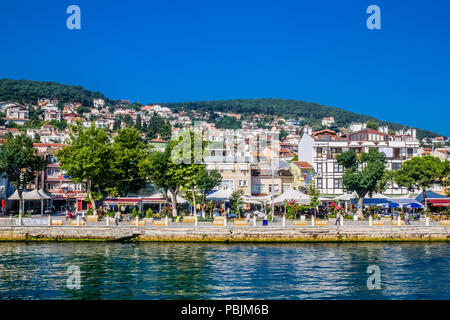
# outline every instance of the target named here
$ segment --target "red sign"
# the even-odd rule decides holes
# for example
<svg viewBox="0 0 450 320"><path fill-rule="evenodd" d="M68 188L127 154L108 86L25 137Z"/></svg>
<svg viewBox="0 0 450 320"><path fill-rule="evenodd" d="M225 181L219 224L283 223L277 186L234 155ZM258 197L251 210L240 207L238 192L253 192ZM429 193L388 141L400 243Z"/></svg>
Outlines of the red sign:
<svg viewBox="0 0 450 320"><path fill-rule="evenodd" d="M82 209L82 199L77 199L77 211L81 211Z"/></svg>
<svg viewBox="0 0 450 320"><path fill-rule="evenodd" d="M5 205L5 201L3 198L1 203L2 207L6 206Z"/></svg>

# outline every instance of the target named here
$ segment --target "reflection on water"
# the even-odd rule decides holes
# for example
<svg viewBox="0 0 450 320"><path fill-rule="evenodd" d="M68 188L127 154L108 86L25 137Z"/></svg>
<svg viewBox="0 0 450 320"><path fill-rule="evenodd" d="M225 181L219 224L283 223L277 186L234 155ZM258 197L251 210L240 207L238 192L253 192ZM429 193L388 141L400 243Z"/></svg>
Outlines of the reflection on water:
<svg viewBox="0 0 450 320"><path fill-rule="evenodd" d="M449 299L450 262L449 251L450 245L446 243L412 243L296 244L227 244L119 243L0 243L0 299ZM367 267L371 265L378 265L381 270L381 290L368 290L366 284L368 276ZM81 272L81 290L74 290L66 287L68 265L80 266Z"/></svg>

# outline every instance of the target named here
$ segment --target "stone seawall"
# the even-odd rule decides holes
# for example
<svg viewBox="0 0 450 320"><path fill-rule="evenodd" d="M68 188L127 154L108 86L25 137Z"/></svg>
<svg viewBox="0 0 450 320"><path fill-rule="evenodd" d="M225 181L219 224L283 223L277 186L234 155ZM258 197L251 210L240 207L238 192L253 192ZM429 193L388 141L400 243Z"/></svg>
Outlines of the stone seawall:
<svg viewBox="0 0 450 320"><path fill-rule="evenodd" d="M449 227L444 226L424 227L408 227L384 226L376 227L352 226L338 228L334 227L287 227L283 228L269 227L157 227L51 227L38 226L19 227L0 227L0 241L139 241L168 242L339 242L378 241L450 241Z"/></svg>

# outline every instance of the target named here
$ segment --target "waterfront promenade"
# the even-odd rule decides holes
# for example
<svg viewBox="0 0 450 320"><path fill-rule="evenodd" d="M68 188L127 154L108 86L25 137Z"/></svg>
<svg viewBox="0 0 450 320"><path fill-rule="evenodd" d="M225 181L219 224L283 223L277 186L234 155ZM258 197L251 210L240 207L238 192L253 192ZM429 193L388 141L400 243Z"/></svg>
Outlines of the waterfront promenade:
<svg viewBox="0 0 450 320"><path fill-rule="evenodd" d="M328 225L318 225L312 226L312 221L306 221L307 225L295 226L291 220L286 220L285 225L280 219L263 227L259 220L255 227L250 220L249 226L235 226L231 220L224 226L215 226L210 222L198 222L197 226L193 223L180 223L170 222L166 225L155 226L152 222L137 226L130 222L121 222L117 227L113 222L113 218L109 221L87 222L84 226L70 225L65 221L65 225L27 225L27 219L22 219L22 226L15 225L16 219L1 218L0 223L0 241L126 241L211 242L334 242L367 241L450 241L450 226L441 225L439 221L431 221L427 226L425 221L412 221L410 226L392 224L390 220L384 220L384 225L374 225L370 226L368 221L345 221L343 226L335 226L333 220L328 221ZM41 223L45 222L43 217Z"/></svg>

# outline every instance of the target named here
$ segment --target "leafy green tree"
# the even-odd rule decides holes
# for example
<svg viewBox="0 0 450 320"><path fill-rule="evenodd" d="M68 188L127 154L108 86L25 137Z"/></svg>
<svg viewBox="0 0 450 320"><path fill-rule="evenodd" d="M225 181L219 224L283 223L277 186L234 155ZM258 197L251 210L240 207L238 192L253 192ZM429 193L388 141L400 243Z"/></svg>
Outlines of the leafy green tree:
<svg viewBox="0 0 450 320"><path fill-rule="evenodd" d="M229 200L229 206L231 210L238 214L238 215L240 219L240 213L243 202L242 195L243 197L244 191L241 189L237 189L239 190L234 191L231 196Z"/></svg>
<svg viewBox="0 0 450 320"><path fill-rule="evenodd" d="M49 121L48 124L55 126L57 129L62 130L63 130L67 128L67 122L63 120L62 121L58 121L53 119Z"/></svg>
<svg viewBox="0 0 450 320"><path fill-rule="evenodd" d="M420 157L415 157L403 163L401 169L395 171L394 181L400 186L405 187L412 191L416 189L421 189L425 200L427 196L425 191L435 184L444 184L446 171L447 170L448 162L442 162L439 158L428 155Z"/></svg>
<svg viewBox="0 0 450 320"><path fill-rule="evenodd" d="M366 195L375 191L379 182L383 177L387 161L384 153L380 153L375 148L371 148L368 153L363 153L358 157L354 150L350 150L339 155L337 158L338 163L345 168L343 179L343 184L346 190L352 192L356 192L358 196L358 216L363 219L363 200Z"/></svg>
<svg viewBox="0 0 450 320"><path fill-rule="evenodd" d="M140 136L140 132L135 127L128 127L119 130L112 143L111 174L111 181L108 186L107 190L111 196L125 196L130 192L136 192L145 185L145 181L140 175L139 168L138 166L141 160L145 158L147 154L144 142Z"/></svg>
<svg viewBox="0 0 450 320"><path fill-rule="evenodd" d="M367 128L371 129L376 130L378 131L379 127L378 123L375 121L367 121L366 125L366 129Z"/></svg>
<svg viewBox="0 0 450 320"><path fill-rule="evenodd" d="M35 133L33 138L33 142L35 143L39 143L41 140L41 138L39 134L37 133Z"/></svg>
<svg viewBox="0 0 450 320"><path fill-rule="evenodd" d="M320 202L319 198L320 194L318 190L313 186L310 186L308 190L308 194L310 197L310 204L311 206L314 210L315 213L320 204Z"/></svg>
<svg viewBox="0 0 450 320"><path fill-rule="evenodd" d="M146 134L149 139L153 139L157 138L157 135L160 134L162 139L166 140L170 140L171 134L172 129L170 123L156 113L153 113L148 123L143 130Z"/></svg>
<svg viewBox="0 0 450 320"><path fill-rule="evenodd" d="M158 188L163 190L166 201L171 201L172 205L172 212L175 217L177 214L177 209L176 207L177 203L176 198L184 182L184 178L178 174L174 175L172 174L174 170L170 157L171 146L169 145L164 152L156 151L152 152L151 154L140 161L139 166L139 171L141 176L146 178L146 180L153 183ZM172 199L169 199L168 192L170 191Z"/></svg>
<svg viewBox="0 0 450 320"><path fill-rule="evenodd" d="M196 187L195 179L199 170L205 167L201 163L203 153L206 146L206 141L203 141L200 133L196 136L194 132L184 131L179 136L171 140L167 146L164 152L153 152L147 157L140 162L139 167L141 176L152 182L155 186L164 190L166 200L169 200L167 196L169 190L172 196L172 210L173 216L177 216L177 202L176 197L181 190L191 190Z"/></svg>
<svg viewBox="0 0 450 320"><path fill-rule="evenodd" d="M113 131L116 132L121 128L121 119L117 118L114 120L113 127Z"/></svg>
<svg viewBox="0 0 450 320"><path fill-rule="evenodd" d="M89 114L90 112L90 108L85 106L82 106L78 107L76 111L79 115L83 115L84 113Z"/></svg>
<svg viewBox="0 0 450 320"><path fill-rule="evenodd" d="M141 131L142 129L142 122L140 113L138 113L136 117L136 122L135 126L138 131Z"/></svg>
<svg viewBox="0 0 450 320"><path fill-rule="evenodd" d="M126 114L123 118L123 122L125 122L127 127L130 127L134 126L134 122L130 115L128 114Z"/></svg>
<svg viewBox="0 0 450 320"><path fill-rule="evenodd" d="M86 187L88 202L89 200L96 215L96 209L95 200L100 200L102 196L102 191L107 187L109 180L113 175L111 171L112 150L110 139L105 131L92 125L88 128L84 128L80 123L74 129L74 133L70 134L70 144L64 147L57 153L57 157L61 165L61 168L66 171L73 181L77 183L85 183Z"/></svg>
<svg viewBox="0 0 450 320"><path fill-rule="evenodd" d="M222 178L221 173L216 170L208 171L203 165L198 171L194 179L194 184L192 194L198 192L200 196L200 203L202 207L205 202L206 195L211 191L217 186L221 184ZM194 211L196 215L196 205L194 202Z"/></svg>
<svg viewBox="0 0 450 320"><path fill-rule="evenodd" d="M32 141L28 136L22 135L15 137L8 133L4 142L0 149L0 171L4 173L18 191L19 201L19 215L23 214L23 191L27 186L31 182L34 180L36 172L44 169L45 165L44 159L37 154Z"/></svg>
<svg viewBox="0 0 450 320"><path fill-rule="evenodd" d="M280 142L281 141L282 141L290 134L287 132L283 129L281 129L279 135Z"/></svg>
<svg viewBox="0 0 450 320"><path fill-rule="evenodd" d="M383 176L378 182L376 187L374 191L377 193L381 193L380 194L386 191L389 184L391 184L395 181L394 180L395 171L387 170L385 170ZM372 196L372 192L370 192L370 197Z"/></svg>
<svg viewBox="0 0 450 320"><path fill-rule="evenodd" d="M219 128L228 129L238 129L242 128L242 123L234 117L227 116L223 116L223 117L216 120L215 124L216 128L221 129Z"/></svg>

